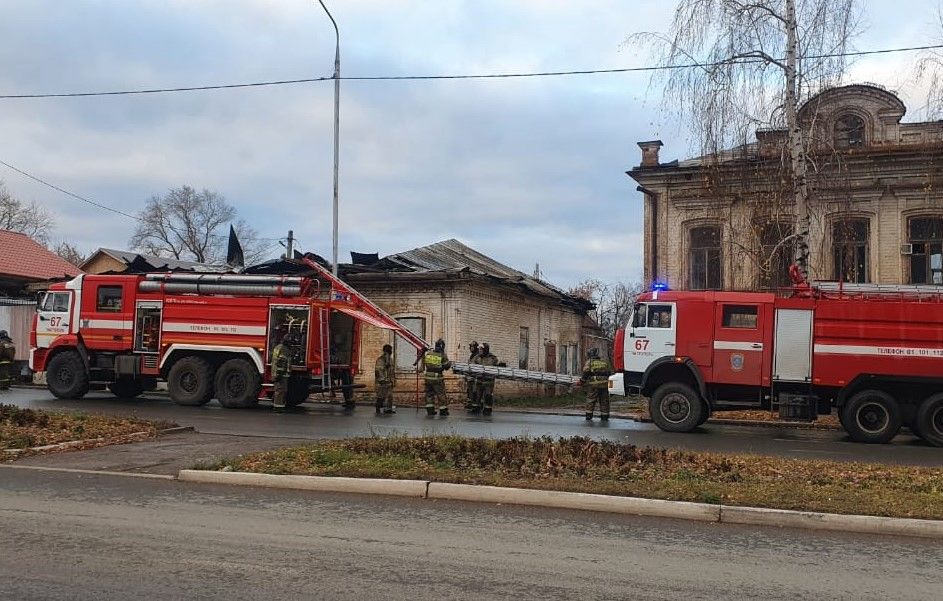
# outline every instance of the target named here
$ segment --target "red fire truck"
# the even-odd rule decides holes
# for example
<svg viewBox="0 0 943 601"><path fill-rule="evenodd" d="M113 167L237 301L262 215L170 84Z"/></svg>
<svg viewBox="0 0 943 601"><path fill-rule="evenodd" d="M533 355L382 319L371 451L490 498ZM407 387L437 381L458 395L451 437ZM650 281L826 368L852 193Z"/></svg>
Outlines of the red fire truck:
<svg viewBox="0 0 943 601"><path fill-rule="evenodd" d="M636 391L649 398L650 417L662 430L687 433L705 422L713 412L748 409L776 410L783 419L812 420L837 408L841 423L852 439L864 443L888 443L904 424L932 445L943 446L943 293L931 286L894 286L821 283L810 286L800 283L788 298L772 293L671 291L663 289L645 293L639 298L627 328L618 332L614 351L615 374L609 379L610 392L620 395Z"/></svg>
<svg viewBox="0 0 943 601"><path fill-rule="evenodd" d="M172 400L181 405L202 405L216 397L225 408L250 407L271 396L270 353L280 338L288 334L293 356L287 402L291 405L301 404L313 392L339 390L350 401L357 371L362 322L394 331L422 352L429 345L315 262L304 259L304 275L275 275L156 273L137 275L81 275L69 281L52 285L40 303L32 328L30 368L45 373L49 390L59 398L79 399L92 388L108 388L119 397L134 397L165 380Z"/></svg>

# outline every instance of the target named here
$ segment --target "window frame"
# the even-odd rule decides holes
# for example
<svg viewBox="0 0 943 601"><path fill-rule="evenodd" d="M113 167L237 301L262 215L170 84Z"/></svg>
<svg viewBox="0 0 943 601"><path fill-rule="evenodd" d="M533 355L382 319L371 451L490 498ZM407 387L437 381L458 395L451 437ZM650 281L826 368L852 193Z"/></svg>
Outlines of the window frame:
<svg viewBox="0 0 943 601"><path fill-rule="evenodd" d="M730 303L730 304L723 303L722 309L721 327L726 329L745 330L757 330L759 323L759 308L757 305L739 304ZM733 316L741 316L752 317L752 325L733 325Z"/></svg>
<svg viewBox="0 0 943 601"><path fill-rule="evenodd" d="M934 214L913 215L907 219L907 239L911 246L912 251L919 245L923 248L922 252L912 252L908 259L910 284L937 285L943 285L943 215ZM936 237L925 236L916 239L913 234L914 223L921 220L936 221ZM922 261L923 265L921 281L914 277L918 260ZM933 269L933 256L941 256L940 268ZM934 271L939 276L934 283Z"/></svg>
<svg viewBox="0 0 943 601"><path fill-rule="evenodd" d="M394 350L394 370L399 373L409 373L417 371L419 367L418 364L414 365L415 357L407 353L401 353L401 349L413 349L412 345L399 336L394 336L394 340L393 344ZM406 328L423 339L425 339L429 321L431 321L426 316L418 315L405 315L393 318ZM421 327L421 331L417 332L410 328L406 322L408 320L417 320ZM401 358L404 362L401 366Z"/></svg>
<svg viewBox="0 0 943 601"><path fill-rule="evenodd" d="M520 326L519 332L520 336L519 341L519 369L528 369L529 363L530 340L529 333L529 327L525 326Z"/></svg>
<svg viewBox="0 0 943 601"><path fill-rule="evenodd" d="M763 261L769 260L769 271L765 274L760 271L761 288L766 288L774 290L789 289L793 286L789 271L795 260L795 239L786 243L782 242L794 234L794 223L781 219L773 219L761 227L759 234L759 242Z"/></svg>
<svg viewBox="0 0 943 601"><path fill-rule="evenodd" d="M122 313L124 305L123 299L124 295L124 287L120 285L102 284L97 287L95 296L96 304L96 312L101 313ZM118 306L110 306L103 304L103 300L109 300L103 293L108 292L113 292L117 291L117 297L110 297L111 301L117 298L118 302Z"/></svg>
<svg viewBox="0 0 943 601"><path fill-rule="evenodd" d="M724 274L723 263L724 259L723 244L723 227L717 223L692 226L687 232L688 288L692 290L723 290ZM694 241L697 236L708 231L713 231L716 244L709 244ZM712 276L716 276L716 282L712 281ZM716 263L716 268L712 269L713 263Z"/></svg>
<svg viewBox="0 0 943 601"><path fill-rule="evenodd" d="M836 149L852 149L861 148L866 145L867 135L867 124L865 119L858 114L845 112L836 117L833 128L833 143ZM851 127L846 125L853 120L856 127Z"/></svg>
<svg viewBox="0 0 943 601"><path fill-rule="evenodd" d="M849 217L838 218L832 222L832 242L833 280L851 283L869 283L871 263L870 258L870 237L871 232L870 219L866 217ZM850 255L854 263L852 270L852 278L844 277L848 272L845 261ZM863 225L863 235L859 240L857 230L849 237L847 233L856 229L859 225ZM841 236L839 230L842 230Z"/></svg>

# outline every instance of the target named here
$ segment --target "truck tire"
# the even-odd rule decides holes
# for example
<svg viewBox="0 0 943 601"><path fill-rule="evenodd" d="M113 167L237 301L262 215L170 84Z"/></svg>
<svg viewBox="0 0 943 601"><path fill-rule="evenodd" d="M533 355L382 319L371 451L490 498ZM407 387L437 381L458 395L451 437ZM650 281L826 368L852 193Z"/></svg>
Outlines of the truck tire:
<svg viewBox="0 0 943 601"><path fill-rule="evenodd" d="M174 364L168 375L168 390L171 398L176 404L184 406L200 406L206 404L212 397L212 369L210 365L205 359L195 356L189 356L181 359Z"/></svg>
<svg viewBox="0 0 943 601"><path fill-rule="evenodd" d="M698 422L698 426L700 426L707 422L711 416L711 412L708 406L702 401L704 408L703 413L701 417Z"/></svg>
<svg viewBox="0 0 943 601"><path fill-rule="evenodd" d="M289 407L296 407L303 403L309 398L310 394L309 384L307 380L298 379L292 378L289 382L286 397L286 405Z"/></svg>
<svg viewBox="0 0 943 601"><path fill-rule="evenodd" d="M89 377L81 357L76 351L62 351L51 359L47 368L47 386L54 396L61 399L80 399L89 391Z"/></svg>
<svg viewBox="0 0 943 601"><path fill-rule="evenodd" d="M108 385L108 389L118 398L129 399L135 398L144 392L144 387L142 383L136 380L121 379Z"/></svg>
<svg viewBox="0 0 943 601"><path fill-rule="evenodd" d="M261 387L261 377L254 365L242 358L236 358L225 361L218 369L215 378L215 389L217 398L222 406L228 408L250 408L257 405L259 392Z"/></svg>
<svg viewBox="0 0 943 601"><path fill-rule="evenodd" d="M680 383L666 383L657 388L650 399L649 408L652 421L661 429L668 432L689 432L701 425L705 412L705 404L697 393L687 385Z"/></svg>
<svg viewBox="0 0 943 601"><path fill-rule="evenodd" d="M918 409L915 420L916 432L924 441L934 446L943 447L943 393L933 395L925 400Z"/></svg>
<svg viewBox="0 0 943 601"><path fill-rule="evenodd" d="M850 437L855 441L869 444L883 444L888 442L896 436L902 424L901 412L897 402L887 393L877 390L864 390L851 397L844 405L842 409L842 423Z"/></svg>

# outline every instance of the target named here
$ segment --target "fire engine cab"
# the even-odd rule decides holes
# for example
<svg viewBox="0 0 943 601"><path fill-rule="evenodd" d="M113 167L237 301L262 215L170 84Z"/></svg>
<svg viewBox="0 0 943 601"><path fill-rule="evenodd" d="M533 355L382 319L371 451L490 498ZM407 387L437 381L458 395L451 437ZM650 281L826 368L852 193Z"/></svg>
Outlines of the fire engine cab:
<svg viewBox="0 0 943 601"><path fill-rule="evenodd" d="M429 345L314 261L304 260L306 275L277 275L154 273L137 275L81 275L67 282L53 284L41 300L32 326L30 368L45 373L49 389L58 398L79 399L92 388L107 388L120 397L135 397L165 380L171 398L179 405L202 405L216 397L225 408L253 407L259 400L271 397L270 358L274 346L284 338L292 353L292 369L286 402L293 406L304 402L311 392L341 391L346 402L351 401L358 366L361 325L366 323L396 332L422 353Z"/></svg>
<svg viewBox="0 0 943 601"><path fill-rule="evenodd" d="M837 408L841 423L853 440L868 443L888 443L904 424L932 445L943 446L943 293L931 286L892 286L822 282L813 285L799 284L789 297L768 293L653 290L640 296L626 328L617 333L614 353L615 373L609 380L610 393L621 395L637 392L648 398L652 421L664 431L689 432L704 423L712 413L728 410L757 409L777 411L781 419L810 421Z"/></svg>

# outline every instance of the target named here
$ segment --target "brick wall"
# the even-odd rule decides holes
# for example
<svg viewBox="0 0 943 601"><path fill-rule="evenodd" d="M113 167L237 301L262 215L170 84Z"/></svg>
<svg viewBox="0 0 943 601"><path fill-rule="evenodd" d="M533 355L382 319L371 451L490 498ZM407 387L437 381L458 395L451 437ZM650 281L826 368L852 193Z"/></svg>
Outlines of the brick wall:
<svg viewBox="0 0 943 601"><path fill-rule="evenodd" d="M424 317L426 321L426 340L432 343L441 336L446 343L446 352L452 361L468 361L468 344L473 340L490 343L491 352L510 367L518 367L519 355L520 327L528 327L530 336L528 369L545 370L545 344L556 343L558 356L560 343L577 345L582 359L583 350L581 344L583 316L573 310L560 306L557 300L524 294L502 285L469 278L431 283L398 283L394 285L361 282L355 283L356 288L394 317ZM364 326L361 363L363 368L356 381L367 386L362 395L372 396L374 388L373 366L384 344L393 344L393 333L370 326ZM543 390L540 385L505 381L497 381L495 391L496 398L554 393L553 389ZM394 395L399 405L412 405L416 400L416 378L414 372L399 374ZM462 378L450 374L446 379L447 390L454 401L464 398Z"/></svg>

